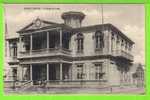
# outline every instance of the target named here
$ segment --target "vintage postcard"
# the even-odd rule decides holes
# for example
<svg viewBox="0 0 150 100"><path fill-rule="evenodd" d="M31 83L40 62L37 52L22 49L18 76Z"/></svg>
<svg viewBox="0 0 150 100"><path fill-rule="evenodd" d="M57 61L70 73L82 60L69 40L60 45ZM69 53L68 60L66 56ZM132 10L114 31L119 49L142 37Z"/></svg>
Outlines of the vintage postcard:
<svg viewBox="0 0 150 100"><path fill-rule="evenodd" d="M4 83L4 93L9 94L13 93L18 94L145 94L145 44L145 13L144 4L5 4L4 18L5 20L5 49Z"/></svg>

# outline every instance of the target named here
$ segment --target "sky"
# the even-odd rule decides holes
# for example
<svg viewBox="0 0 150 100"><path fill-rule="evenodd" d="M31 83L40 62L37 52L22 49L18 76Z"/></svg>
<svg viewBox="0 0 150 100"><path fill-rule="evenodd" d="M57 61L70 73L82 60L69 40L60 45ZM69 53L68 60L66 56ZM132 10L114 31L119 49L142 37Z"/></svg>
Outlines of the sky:
<svg viewBox="0 0 150 100"><path fill-rule="evenodd" d="M8 4L3 6L5 6L5 22L7 22L8 35L14 36L17 35L16 32L17 31L30 23L38 17L42 19L50 21L59 23L63 23L63 20L61 19L61 15L63 12L70 11L79 11L83 12L86 16L82 23L82 26L86 26L90 25L101 24L102 22L102 5L100 4L51 4L35 4L37 5L29 4ZM145 64L145 12L144 5L142 4L103 4L103 17L104 23L110 23L117 27L118 28L127 36L135 42L135 46L134 44L133 49L134 62L136 63L140 63Z"/></svg>

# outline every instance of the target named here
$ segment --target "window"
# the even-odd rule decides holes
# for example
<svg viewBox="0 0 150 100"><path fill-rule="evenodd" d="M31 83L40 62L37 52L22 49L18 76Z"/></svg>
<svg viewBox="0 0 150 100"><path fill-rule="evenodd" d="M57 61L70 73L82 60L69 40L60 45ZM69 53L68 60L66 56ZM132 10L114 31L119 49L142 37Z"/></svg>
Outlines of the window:
<svg viewBox="0 0 150 100"><path fill-rule="evenodd" d="M84 48L83 43L84 37L83 39L83 34L82 33L78 33L77 36L77 51L78 53L82 53Z"/></svg>
<svg viewBox="0 0 150 100"><path fill-rule="evenodd" d="M11 43L10 46L10 56L13 57L17 57L17 43L15 42L16 43Z"/></svg>
<svg viewBox="0 0 150 100"><path fill-rule="evenodd" d="M97 31L95 34L95 44L96 42L95 46L96 44L96 49L101 50L103 49L104 45L104 35L101 31Z"/></svg>
<svg viewBox="0 0 150 100"><path fill-rule="evenodd" d="M83 66L83 64L79 64L78 66L77 64L77 79L84 79Z"/></svg>
<svg viewBox="0 0 150 100"><path fill-rule="evenodd" d="M17 80L17 68L12 68L12 74L13 80Z"/></svg>
<svg viewBox="0 0 150 100"><path fill-rule="evenodd" d="M103 73L104 75L103 70L103 64L101 63L97 63L99 64L95 64L95 79L102 79L103 77Z"/></svg>
<svg viewBox="0 0 150 100"><path fill-rule="evenodd" d="M30 50L30 40L31 42L30 37L31 36L27 35L21 38L24 43L23 47L25 47L25 50L28 51Z"/></svg>
<svg viewBox="0 0 150 100"><path fill-rule="evenodd" d="M38 34L33 34L32 37L33 38L32 41L32 46L33 48L31 49L36 50L45 49L47 45L46 46L47 42L46 44L47 40L46 41L47 37L46 39L47 35L46 33L36 33Z"/></svg>

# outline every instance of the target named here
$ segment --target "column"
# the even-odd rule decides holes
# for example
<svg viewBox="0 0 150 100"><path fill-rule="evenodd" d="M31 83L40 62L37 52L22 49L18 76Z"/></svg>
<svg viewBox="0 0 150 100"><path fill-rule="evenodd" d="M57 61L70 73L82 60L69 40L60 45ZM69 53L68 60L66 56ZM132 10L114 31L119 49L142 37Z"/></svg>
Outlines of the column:
<svg viewBox="0 0 150 100"><path fill-rule="evenodd" d="M129 45L128 47L129 44L127 42L126 51L128 53L129 53L129 49L128 51Z"/></svg>
<svg viewBox="0 0 150 100"><path fill-rule="evenodd" d="M124 82L125 78L124 75L125 77L124 72L123 70L123 76L122 81L123 79L123 86L125 82L125 80Z"/></svg>
<svg viewBox="0 0 150 100"><path fill-rule="evenodd" d="M74 63L72 63L71 68L72 66L71 71L71 80L75 80L76 78L76 71L75 67L76 67Z"/></svg>
<svg viewBox="0 0 150 100"><path fill-rule="evenodd" d="M111 33L111 52L113 55L114 51L114 35L115 34Z"/></svg>
<svg viewBox="0 0 150 100"><path fill-rule="evenodd" d="M18 72L19 76L19 78L22 82L23 80L23 67L20 63L19 66L19 72L18 70L19 74Z"/></svg>
<svg viewBox="0 0 150 100"><path fill-rule="evenodd" d="M72 66L73 68L72 63L69 67L69 71L70 69L69 74L69 79L72 80L72 69L73 71Z"/></svg>
<svg viewBox="0 0 150 100"><path fill-rule="evenodd" d="M17 51L21 52L22 51L22 47L21 36L19 38L19 50ZM21 54L19 53L18 53L19 55Z"/></svg>
<svg viewBox="0 0 150 100"><path fill-rule="evenodd" d="M120 84L122 87L123 83L123 73L124 72L120 71Z"/></svg>
<svg viewBox="0 0 150 100"><path fill-rule="evenodd" d="M23 82L24 78L24 70L23 66L21 66L22 74L22 79L21 79Z"/></svg>
<svg viewBox="0 0 150 100"><path fill-rule="evenodd" d="M31 33L30 38L30 53L32 53L32 47L33 49L32 42L32 38L33 38Z"/></svg>
<svg viewBox="0 0 150 100"><path fill-rule="evenodd" d="M49 64L47 64L47 81L49 81Z"/></svg>
<svg viewBox="0 0 150 100"><path fill-rule="evenodd" d="M132 44L129 44L129 52L131 55L132 51Z"/></svg>
<svg viewBox="0 0 150 100"><path fill-rule="evenodd" d="M114 46L113 50L116 55L117 51L116 53L116 45L117 47L116 43L117 37L118 36L114 35Z"/></svg>
<svg viewBox="0 0 150 100"><path fill-rule="evenodd" d="M111 41L111 31L108 31L108 36L109 40L108 38L109 42L109 54L111 54L111 44L112 46Z"/></svg>
<svg viewBox="0 0 150 100"><path fill-rule="evenodd" d="M49 32L47 30L47 49L49 49Z"/></svg>
<svg viewBox="0 0 150 100"><path fill-rule="evenodd" d="M30 79L32 82L32 64L30 64Z"/></svg>
<svg viewBox="0 0 150 100"><path fill-rule="evenodd" d="M120 38L118 46L120 48L117 50L121 51L121 40Z"/></svg>
<svg viewBox="0 0 150 100"><path fill-rule="evenodd" d="M60 80L62 80L62 63L60 63Z"/></svg>
<svg viewBox="0 0 150 100"><path fill-rule="evenodd" d="M124 42L122 43L124 43L123 47L123 51L125 51L125 39Z"/></svg>
<svg viewBox="0 0 150 100"><path fill-rule="evenodd" d="M60 29L60 48L62 48L62 29Z"/></svg>

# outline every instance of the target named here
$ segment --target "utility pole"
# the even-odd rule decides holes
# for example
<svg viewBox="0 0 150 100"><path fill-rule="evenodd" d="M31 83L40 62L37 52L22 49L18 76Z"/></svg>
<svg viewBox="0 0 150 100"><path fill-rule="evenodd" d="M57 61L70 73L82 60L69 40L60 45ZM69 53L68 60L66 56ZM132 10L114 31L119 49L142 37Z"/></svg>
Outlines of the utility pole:
<svg viewBox="0 0 150 100"><path fill-rule="evenodd" d="M4 32L5 38L5 57L7 57L7 43L6 39L8 34L8 32L7 19L6 10L4 8L5 21L5 32L4 30L5 34Z"/></svg>
<svg viewBox="0 0 150 100"><path fill-rule="evenodd" d="M101 4L101 20L102 24L104 24L104 20L103 9L103 4Z"/></svg>

